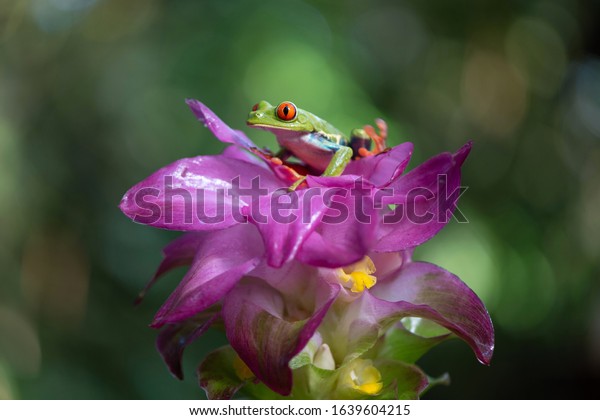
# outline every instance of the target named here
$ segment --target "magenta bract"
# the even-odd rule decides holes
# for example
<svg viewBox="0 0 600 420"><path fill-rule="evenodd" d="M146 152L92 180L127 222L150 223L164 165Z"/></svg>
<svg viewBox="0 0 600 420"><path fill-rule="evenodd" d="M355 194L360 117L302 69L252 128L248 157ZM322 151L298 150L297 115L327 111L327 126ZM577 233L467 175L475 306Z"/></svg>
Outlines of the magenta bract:
<svg viewBox="0 0 600 420"><path fill-rule="evenodd" d="M387 375L404 371L409 377L407 395L418 396L429 380L413 363L423 351L453 335L465 341L482 363L489 364L494 348L494 329L483 302L458 277L433 264L412 261L412 249L433 237L449 221L460 194L461 167L471 149L470 141L454 153L441 153L404 174L414 146L407 142L380 154L352 161L340 177L325 177L312 174L293 192L289 169L265 156L243 132L230 128L200 101L188 100L189 107L220 141L230 144L221 155L185 158L164 167L131 188L122 199L120 209L134 221L161 228L188 232L166 247L160 267L139 298L165 273L178 266L190 265L186 275L155 316L151 326L162 329L156 344L172 373L180 378L182 350L215 323L223 323L231 346L253 378L279 394L311 397L307 394L294 394L294 372L314 357L313 363L336 368L323 376L321 395L331 398L352 398L362 395L398 395L402 381L388 381ZM366 373L366 377L377 378L377 366L390 366L389 372L381 375L381 382L366 387L343 378L354 368ZM415 318L439 325L442 332L436 337L421 337L418 330L405 327L402 321ZM381 345L384 336L400 331L391 342L411 341L412 350L396 351ZM231 395L250 380L245 375L225 381L236 385L229 388L207 386L221 391L213 396ZM213 371L200 382L210 385L216 376ZM213 360L231 360L232 354L225 352ZM302 363L291 363L300 353L307 352ZM365 354L375 358L373 362L361 359Z"/></svg>

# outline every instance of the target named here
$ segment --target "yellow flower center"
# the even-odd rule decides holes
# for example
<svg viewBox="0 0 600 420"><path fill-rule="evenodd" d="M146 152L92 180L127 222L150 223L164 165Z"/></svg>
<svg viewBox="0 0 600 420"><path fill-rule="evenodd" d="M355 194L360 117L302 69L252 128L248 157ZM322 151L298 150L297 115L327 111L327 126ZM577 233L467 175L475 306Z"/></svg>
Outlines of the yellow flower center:
<svg viewBox="0 0 600 420"><path fill-rule="evenodd" d="M347 379L347 381L352 388L362 393L369 395L375 395L379 393L383 387L381 374L378 369L373 366L371 360L356 359L352 364Z"/></svg>
<svg viewBox="0 0 600 420"><path fill-rule="evenodd" d="M352 292L359 293L363 292L365 288L369 289L376 284L377 278L372 275L376 270L374 262L367 256L360 261L347 267L338 269L338 277L345 283L349 283Z"/></svg>

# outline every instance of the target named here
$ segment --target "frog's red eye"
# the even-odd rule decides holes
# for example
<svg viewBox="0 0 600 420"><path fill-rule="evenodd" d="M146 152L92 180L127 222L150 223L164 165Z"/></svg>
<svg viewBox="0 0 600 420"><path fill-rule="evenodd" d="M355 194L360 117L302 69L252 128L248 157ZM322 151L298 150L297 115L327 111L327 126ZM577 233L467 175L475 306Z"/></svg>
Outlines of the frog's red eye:
<svg viewBox="0 0 600 420"><path fill-rule="evenodd" d="M253 105L252 110L253 111L257 111L259 107L259 104L257 103Z"/></svg>
<svg viewBox="0 0 600 420"><path fill-rule="evenodd" d="M297 109L295 105L291 102L283 102L277 106L277 115L279 119L286 121L290 121L295 118L297 113Z"/></svg>

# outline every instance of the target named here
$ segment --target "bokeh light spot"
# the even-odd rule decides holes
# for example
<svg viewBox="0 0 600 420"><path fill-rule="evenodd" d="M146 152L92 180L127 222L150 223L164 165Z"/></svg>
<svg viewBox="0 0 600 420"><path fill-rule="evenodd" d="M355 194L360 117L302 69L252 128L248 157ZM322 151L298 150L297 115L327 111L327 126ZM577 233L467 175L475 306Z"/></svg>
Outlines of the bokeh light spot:
<svg viewBox="0 0 600 420"><path fill-rule="evenodd" d="M6 359L13 370L17 373L28 375L33 375L37 374L40 368L41 360L41 349L38 336L31 323L27 320L19 313L7 307L0 306L0 359Z"/></svg>
<svg viewBox="0 0 600 420"><path fill-rule="evenodd" d="M600 139L600 60L594 60L582 66L577 78L575 106L576 104L577 115L584 124L596 138L596 140Z"/></svg>
<svg viewBox="0 0 600 420"><path fill-rule="evenodd" d="M477 50L470 55L467 61L464 72L462 93L464 106L470 119L484 131L497 137L501 138L510 136L520 124L527 112L527 88L525 82L512 65L501 55L485 51Z"/></svg>
<svg viewBox="0 0 600 420"><path fill-rule="evenodd" d="M495 314L495 320L504 327L510 330L518 332L531 332L544 323L552 310L557 298L557 286L552 267L546 257L539 251L532 249L525 252L520 252L515 249L509 249L504 256L502 270L502 283L501 302Z"/></svg>
<svg viewBox="0 0 600 420"><path fill-rule="evenodd" d="M532 91L545 97L549 97L556 93L561 85L566 69L566 52L564 42L556 31L541 19L519 18L514 22L509 31L506 40L507 55L519 73Z"/></svg>
<svg viewBox="0 0 600 420"><path fill-rule="evenodd" d="M22 267L22 287L25 298L30 308L46 320L63 329L78 328L83 320L86 309L89 284L89 265L87 255L78 240L72 235L60 232L46 235L39 235L29 238L24 253Z"/></svg>
<svg viewBox="0 0 600 420"><path fill-rule="evenodd" d="M8 367L3 364L0 358L0 400L8 400L17 398L15 386L14 384Z"/></svg>

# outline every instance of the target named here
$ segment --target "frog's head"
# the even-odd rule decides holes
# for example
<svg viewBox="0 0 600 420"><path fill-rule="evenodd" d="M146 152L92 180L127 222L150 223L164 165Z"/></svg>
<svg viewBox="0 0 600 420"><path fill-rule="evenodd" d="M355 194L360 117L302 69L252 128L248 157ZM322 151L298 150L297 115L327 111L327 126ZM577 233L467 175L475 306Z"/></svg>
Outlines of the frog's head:
<svg viewBox="0 0 600 420"><path fill-rule="evenodd" d="M263 100L253 106L252 110L249 114L247 122L249 126L275 132L280 131L311 132L315 130L313 122L312 114L296 107L292 102L284 101L275 107L268 102Z"/></svg>

